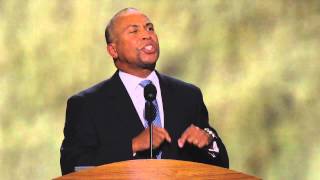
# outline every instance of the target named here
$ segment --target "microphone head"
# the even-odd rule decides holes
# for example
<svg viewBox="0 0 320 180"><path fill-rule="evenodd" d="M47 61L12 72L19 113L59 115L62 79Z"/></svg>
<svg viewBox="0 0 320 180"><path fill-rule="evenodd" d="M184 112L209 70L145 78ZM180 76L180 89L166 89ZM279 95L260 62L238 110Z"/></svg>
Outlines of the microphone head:
<svg viewBox="0 0 320 180"><path fill-rule="evenodd" d="M152 123L154 120L156 116L156 109L153 103L151 102L153 101L146 101L145 106L144 116L147 121L148 121L149 125L152 124Z"/></svg>
<svg viewBox="0 0 320 180"><path fill-rule="evenodd" d="M153 101L156 97L157 91L155 86L151 83L150 83L144 87L144 96L147 101Z"/></svg>

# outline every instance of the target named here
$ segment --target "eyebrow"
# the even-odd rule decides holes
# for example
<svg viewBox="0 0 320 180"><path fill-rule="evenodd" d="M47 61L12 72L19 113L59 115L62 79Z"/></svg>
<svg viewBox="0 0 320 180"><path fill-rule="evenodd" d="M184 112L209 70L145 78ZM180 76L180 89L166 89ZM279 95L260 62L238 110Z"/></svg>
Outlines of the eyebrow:
<svg viewBox="0 0 320 180"><path fill-rule="evenodd" d="M137 28L140 26L135 24L131 24L127 26L124 30L125 32L128 28L132 27ZM145 24L144 27L148 27L151 26L153 27L153 23L149 22Z"/></svg>
<svg viewBox="0 0 320 180"><path fill-rule="evenodd" d="M150 22L145 25L146 27L151 26L153 26L153 23Z"/></svg>

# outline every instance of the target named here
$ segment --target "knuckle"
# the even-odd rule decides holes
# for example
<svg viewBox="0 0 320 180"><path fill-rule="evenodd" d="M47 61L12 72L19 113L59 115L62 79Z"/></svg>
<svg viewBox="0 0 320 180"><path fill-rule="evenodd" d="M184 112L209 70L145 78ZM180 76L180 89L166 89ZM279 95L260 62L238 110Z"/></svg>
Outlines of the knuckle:
<svg viewBox="0 0 320 180"><path fill-rule="evenodd" d="M208 139L208 136L205 134L201 134L200 138L201 137L203 139Z"/></svg>
<svg viewBox="0 0 320 180"><path fill-rule="evenodd" d="M166 138L165 137L164 135L160 135L161 142L162 141Z"/></svg>

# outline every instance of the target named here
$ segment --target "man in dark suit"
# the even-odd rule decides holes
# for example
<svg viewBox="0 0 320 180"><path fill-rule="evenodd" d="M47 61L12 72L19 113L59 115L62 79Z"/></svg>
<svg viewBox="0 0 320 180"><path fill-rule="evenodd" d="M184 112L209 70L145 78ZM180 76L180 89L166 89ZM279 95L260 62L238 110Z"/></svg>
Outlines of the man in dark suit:
<svg viewBox="0 0 320 180"><path fill-rule="evenodd" d="M118 161L143 158L148 158L148 151L150 147L149 136L149 128L144 116L144 110L145 100L143 94L144 88L143 81L153 85L158 92L153 103L156 108L156 123L153 127L153 141L152 146L155 151L156 158L185 160L217 165L223 167L229 167L229 162L227 152L224 145L216 132L208 123L208 113L203 101L200 89L195 86L167 76L155 71L155 67L159 54L159 44L153 25L147 16L133 8L127 8L118 12L110 21L106 29L107 50L113 59L117 70L111 78L73 96L68 100L64 133L65 137L61 147L61 164L62 174L73 172L77 166L95 166Z"/></svg>

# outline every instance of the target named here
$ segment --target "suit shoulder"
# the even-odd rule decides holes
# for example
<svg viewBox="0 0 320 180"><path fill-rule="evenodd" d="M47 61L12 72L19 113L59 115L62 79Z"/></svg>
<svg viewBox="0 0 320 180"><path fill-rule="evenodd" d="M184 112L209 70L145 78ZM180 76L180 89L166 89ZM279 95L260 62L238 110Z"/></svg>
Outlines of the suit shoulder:
<svg viewBox="0 0 320 180"><path fill-rule="evenodd" d="M93 98L100 95L102 92L107 93L107 90L110 85L110 79L106 79L106 80L100 82L86 89L82 90L79 92L73 95L68 99L82 99Z"/></svg>
<svg viewBox="0 0 320 180"><path fill-rule="evenodd" d="M183 81L167 75L161 74L161 78L163 78L166 82L167 80L168 84L176 89L176 88L179 89L194 91L200 91L200 88L193 84Z"/></svg>

